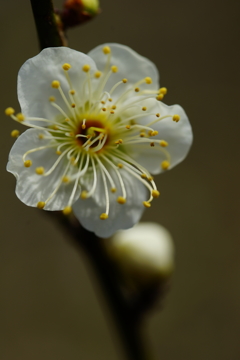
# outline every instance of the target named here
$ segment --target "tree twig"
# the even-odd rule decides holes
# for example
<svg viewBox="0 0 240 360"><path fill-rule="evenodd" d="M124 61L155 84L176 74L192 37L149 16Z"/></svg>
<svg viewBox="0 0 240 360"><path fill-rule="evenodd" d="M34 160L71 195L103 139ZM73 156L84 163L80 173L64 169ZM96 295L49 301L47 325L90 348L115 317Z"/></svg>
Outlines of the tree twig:
<svg viewBox="0 0 240 360"><path fill-rule="evenodd" d="M97 277L105 294L110 308L116 321L117 327L127 354L127 359L132 360L153 360L146 348L141 333L140 321L141 317L141 312L136 306L136 312L121 291L114 265L108 257L101 241L93 233L89 232L82 227L74 217L64 217L60 212L50 213L50 216L54 216L69 234L70 233L76 245L83 250L95 271ZM39 40L40 48L53 47L61 46L65 45L63 39L64 39L57 25L53 5L51 0L30 0L31 2Z"/></svg>
<svg viewBox="0 0 240 360"><path fill-rule="evenodd" d="M61 46L65 45L62 37L58 28L54 11L53 5L51 0L30 0L31 2L34 17L38 35L39 43L41 50L48 47L57 46Z"/></svg>
<svg viewBox="0 0 240 360"><path fill-rule="evenodd" d="M117 271L114 264L105 251L102 240L98 238L92 233L81 227L81 226L75 218L67 218L60 213L53 213L53 215L65 229L67 234L71 234L74 242L84 252L92 266L106 298L108 305L112 312L114 318L127 355L126 359L131 360L153 360L153 357L146 345L142 331L141 323L142 319L142 313L138 309L134 309L124 296L119 284Z"/></svg>

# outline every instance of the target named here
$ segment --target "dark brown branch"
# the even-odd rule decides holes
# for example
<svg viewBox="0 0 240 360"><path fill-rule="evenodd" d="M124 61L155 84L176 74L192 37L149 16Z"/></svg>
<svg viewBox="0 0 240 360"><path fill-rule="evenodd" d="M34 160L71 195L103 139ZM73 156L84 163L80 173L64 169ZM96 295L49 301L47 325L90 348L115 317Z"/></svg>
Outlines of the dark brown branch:
<svg viewBox="0 0 240 360"><path fill-rule="evenodd" d="M142 317L142 313L137 306L133 308L131 303L125 298L119 284L117 270L114 264L108 256L104 248L102 240L96 237L93 233L89 232L83 228L81 226L75 218L67 218L59 213L53 213L68 234L72 234L72 239L79 249L83 250L95 272L97 278L106 297L109 307L112 311L113 317L115 318L118 330L124 344L128 360L151 360L153 359L146 347L143 337L141 333L142 328L141 323Z"/></svg>
<svg viewBox="0 0 240 360"><path fill-rule="evenodd" d="M30 0L31 2L34 17L38 35L39 42L41 50L48 47L56 47L65 45L63 37L62 37L57 25L56 18L54 11L53 5L51 0Z"/></svg>
<svg viewBox="0 0 240 360"><path fill-rule="evenodd" d="M141 312L136 305L134 308L124 296L117 280L118 278L115 267L107 255L102 244L102 241L93 234L81 227L74 217L65 217L60 213L51 213L50 211L49 216L53 216L58 219L59 223L64 227L68 234L70 233L77 247L83 250L92 266L106 296L108 304L111 309L117 325L118 330L124 344L128 360L153 360L147 352L141 334L141 328L140 326ZM38 35L40 47L42 49L49 47L65 46L64 39L64 35L61 31L61 26L58 26L55 15L53 5L51 0L31 0L32 7Z"/></svg>

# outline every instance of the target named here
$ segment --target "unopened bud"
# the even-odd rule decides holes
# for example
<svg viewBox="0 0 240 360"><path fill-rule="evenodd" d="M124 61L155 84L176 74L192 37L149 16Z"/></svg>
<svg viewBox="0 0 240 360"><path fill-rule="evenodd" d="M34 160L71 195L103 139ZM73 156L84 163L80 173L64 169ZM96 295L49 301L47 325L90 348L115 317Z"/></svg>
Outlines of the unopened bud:
<svg viewBox="0 0 240 360"><path fill-rule="evenodd" d="M62 25L64 29L78 25L79 25L91 19L95 16L100 12L99 4L99 0L66 0L64 3L63 7L63 11L59 11L59 9L57 12L61 19Z"/></svg>
<svg viewBox="0 0 240 360"><path fill-rule="evenodd" d="M99 11L99 1L97 0L82 0L81 2L83 7L83 11L84 11L92 15L96 15Z"/></svg>
<svg viewBox="0 0 240 360"><path fill-rule="evenodd" d="M174 266L174 247L171 235L165 228L155 223L148 222L150 223L140 223L128 230L118 231L112 238L108 245L110 249L110 254L116 263L125 279L138 287L141 286L147 286L160 280L167 279L172 274Z"/></svg>

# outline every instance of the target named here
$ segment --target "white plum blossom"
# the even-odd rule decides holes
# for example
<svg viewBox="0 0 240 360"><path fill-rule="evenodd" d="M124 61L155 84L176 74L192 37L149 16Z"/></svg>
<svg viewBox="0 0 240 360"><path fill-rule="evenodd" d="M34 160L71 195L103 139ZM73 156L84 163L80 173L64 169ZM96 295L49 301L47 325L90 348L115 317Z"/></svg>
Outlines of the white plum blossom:
<svg viewBox="0 0 240 360"><path fill-rule="evenodd" d="M17 180L16 193L19 199L27 205L46 210L61 210L68 215L72 210L83 226L101 237L110 237L116 230L130 228L140 220L144 207L151 207L151 201L160 195L151 174L157 174L173 167L185 158L192 143L192 130L185 112L179 105L167 106L161 101L167 92L167 88L159 88L157 69L153 63L125 46L117 44L105 44L94 49L87 55L65 47L48 48L24 63L19 72L18 79L18 97L22 112L17 114L12 108L7 108L5 113L16 121L31 128L26 130L19 138L17 129L12 132L12 136L18 138L11 149L7 170L15 175Z"/></svg>

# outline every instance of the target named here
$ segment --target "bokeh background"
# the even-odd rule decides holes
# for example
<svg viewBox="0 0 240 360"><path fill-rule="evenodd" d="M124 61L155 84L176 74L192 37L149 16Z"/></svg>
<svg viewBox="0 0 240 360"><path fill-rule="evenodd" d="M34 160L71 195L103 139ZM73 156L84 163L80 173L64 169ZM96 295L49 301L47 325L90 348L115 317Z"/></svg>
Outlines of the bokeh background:
<svg viewBox="0 0 240 360"><path fill-rule="evenodd" d="M162 195L145 214L142 220L159 222L171 231L176 245L176 271L162 310L153 311L144 325L158 359L235 360L240 359L240 285L239 152L240 120L238 107L239 99L239 2L235 0L222 1L212 0L173 0L165 1L147 0L101 0L101 6L103 11L94 21L68 32L70 47L85 52L106 41L126 44L153 61L161 71L161 85L170 89L164 101L168 104L179 103L184 107L192 123L195 139L187 160L169 172L156 178ZM15 178L4 170L8 155L13 142L9 132L17 126L3 114L8 105L18 109L16 90L17 72L24 61L38 53L37 39L29 0L1 0L0 40L1 44L0 68L1 106L2 111L0 137L1 182L0 299L0 359L5 360L80 360L120 360L124 358L109 310L89 264L57 225L43 212L28 207L21 203L14 194ZM55 6L60 6L61 1L55 1Z"/></svg>

